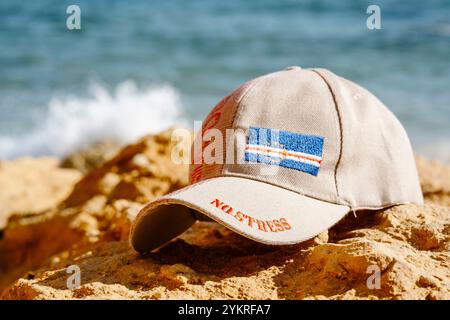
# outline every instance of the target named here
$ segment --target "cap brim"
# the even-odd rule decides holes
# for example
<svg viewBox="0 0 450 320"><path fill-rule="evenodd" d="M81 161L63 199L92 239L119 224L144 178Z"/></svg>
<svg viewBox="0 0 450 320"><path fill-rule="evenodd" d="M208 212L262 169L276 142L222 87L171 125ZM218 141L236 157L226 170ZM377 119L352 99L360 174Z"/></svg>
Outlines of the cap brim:
<svg viewBox="0 0 450 320"><path fill-rule="evenodd" d="M131 244L135 250L142 253L152 251L185 231L196 221L195 211L203 214L234 231L246 237L265 244L280 245L294 244L310 239L331 227L349 212L349 207L318 200L266 183L239 177L233 177L227 176L208 179L169 194L147 205L140 211L133 224L130 237Z"/></svg>

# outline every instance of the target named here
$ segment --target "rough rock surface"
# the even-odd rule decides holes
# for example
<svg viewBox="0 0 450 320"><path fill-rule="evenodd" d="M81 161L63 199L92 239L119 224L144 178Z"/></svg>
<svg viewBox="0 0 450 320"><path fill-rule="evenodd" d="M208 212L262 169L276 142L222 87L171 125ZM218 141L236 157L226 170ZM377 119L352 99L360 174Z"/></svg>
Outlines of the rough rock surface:
<svg viewBox="0 0 450 320"><path fill-rule="evenodd" d="M120 150L121 143L111 140L98 143L95 143L87 148L80 150L69 155L62 160L61 165L62 168L73 168L85 174L109 160Z"/></svg>
<svg viewBox="0 0 450 320"><path fill-rule="evenodd" d="M278 247L262 245L246 239L217 224L199 222L184 234L157 251L142 257L131 250L127 241L130 223L142 204L187 184L187 167L170 162L171 147L170 130L159 135L146 137L122 150L118 155L86 175L75 185L71 194L57 206L39 214L12 217L3 232L3 238L0 242L0 286L4 288L1 299L156 299L179 298L209 299L214 298L269 299L450 299L450 167L418 158L418 166L426 202L426 206L404 205L376 212L358 212L356 217L351 214L331 229L308 242L293 246ZM76 264L80 269L81 287L69 289L71 275L66 268ZM379 283L372 277L377 271L381 274Z"/></svg>
<svg viewBox="0 0 450 320"><path fill-rule="evenodd" d="M4 227L9 217L13 214L31 214L47 210L54 207L66 197L71 191L74 183L81 178L81 174L75 170L67 170L59 168L59 160L52 158L23 158L13 161L0 161L0 230Z"/></svg>
<svg viewBox="0 0 450 320"><path fill-rule="evenodd" d="M73 247L82 247L88 244L100 241L124 240L128 237L130 222L142 204L152 200L161 195L187 185L188 166L174 165L171 160L171 130L155 136L146 137L133 144L125 147L114 157L86 175L75 184L71 183L73 189L66 199L54 208L36 214L26 215L14 215L10 217L8 225L2 230L2 238L0 242L0 289L30 270L38 267L45 263L50 256ZM72 169L58 169L72 172Z"/></svg>
<svg viewBox="0 0 450 320"><path fill-rule="evenodd" d="M439 162L427 160L421 157L417 157L416 160L421 182L422 191L427 202L434 202L446 206L450 206L450 167Z"/></svg>

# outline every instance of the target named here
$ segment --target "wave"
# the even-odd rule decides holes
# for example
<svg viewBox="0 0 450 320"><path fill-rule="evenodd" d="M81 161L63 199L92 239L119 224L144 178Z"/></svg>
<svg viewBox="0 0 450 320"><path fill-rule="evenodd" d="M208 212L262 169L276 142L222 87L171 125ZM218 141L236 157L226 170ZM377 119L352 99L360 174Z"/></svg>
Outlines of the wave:
<svg viewBox="0 0 450 320"><path fill-rule="evenodd" d="M169 85L161 85L138 89L136 83L130 80L121 83L111 93L100 84L92 84L89 88L89 96L84 98L73 96L51 99L43 112L36 120L36 125L24 134L12 136L0 135L0 159L12 159L22 156L42 156L46 155L62 157L98 142L107 141L115 141L119 143L127 143L132 142L146 134L155 133L175 125L186 127L192 127L184 113L179 93L175 88ZM414 149L418 154L450 164L450 141L434 138L434 143L416 143Z"/></svg>
<svg viewBox="0 0 450 320"><path fill-rule="evenodd" d="M163 85L150 87L140 91L133 81L125 81L117 86L112 94L99 84L92 84L89 89L90 95L86 98L70 96L62 98L54 98L50 100L43 117L38 118L38 123L30 132L20 136L0 136L0 158L10 159L26 155L37 156L46 155L63 156L97 142L108 140L112 140L122 143L130 142L146 134L160 131L174 125L185 125L186 121L182 118L182 108L178 91L169 85Z"/></svg>

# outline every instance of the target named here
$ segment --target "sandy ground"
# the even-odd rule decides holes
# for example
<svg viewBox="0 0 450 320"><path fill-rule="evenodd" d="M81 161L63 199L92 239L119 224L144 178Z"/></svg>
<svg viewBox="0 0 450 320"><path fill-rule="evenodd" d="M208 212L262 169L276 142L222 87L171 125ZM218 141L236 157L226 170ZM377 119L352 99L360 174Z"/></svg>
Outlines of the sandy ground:
<svg viewBox="0 0 450 320"><path fill-rule="evenodd" d="M71 169L58 168L54 159L29 159L0 163L0 217L6 224L1 230L0 251L0 295L2 299L212 299L220 298L229 299L450 299L450 167L421 158L416 158L426 201L425 206L404 205L376 212L359 212L356 217L351 214L333 228L310 241L298 245L281 247L262 245L246 239L214 223L197 223L186 233L155 252L141 257L130 248L127 240L130 224L140 207L145 203L187 184L187 167L173 164L170 160L170 130L157 135L145 137L136 143L123 148L116 156L91 171L78 181L80 174ZM75 264L80 270L81 286L69 289L72 279L66 268ZM378 271L380 276L378 283L372 276Z"/></svg>

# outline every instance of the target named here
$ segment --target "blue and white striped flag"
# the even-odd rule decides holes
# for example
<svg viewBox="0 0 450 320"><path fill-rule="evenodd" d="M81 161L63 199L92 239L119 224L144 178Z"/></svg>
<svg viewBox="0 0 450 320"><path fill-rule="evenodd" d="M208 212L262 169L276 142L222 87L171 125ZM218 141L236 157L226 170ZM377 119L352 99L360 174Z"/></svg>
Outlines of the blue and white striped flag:
<svg viewBox="0 0 450 320"><path fill-rule="evenodd" d="M306 135L285 131L273 129L250 127L248 133L248 139L245 147L244 160L249 162L269 164L297 170L317 176L322 160L322 155L324 138L319 136Z"/></svg>

